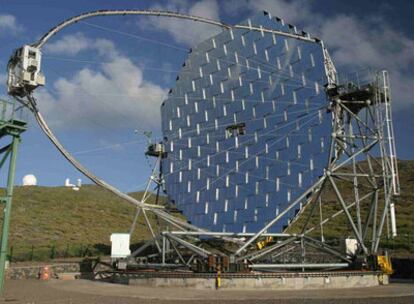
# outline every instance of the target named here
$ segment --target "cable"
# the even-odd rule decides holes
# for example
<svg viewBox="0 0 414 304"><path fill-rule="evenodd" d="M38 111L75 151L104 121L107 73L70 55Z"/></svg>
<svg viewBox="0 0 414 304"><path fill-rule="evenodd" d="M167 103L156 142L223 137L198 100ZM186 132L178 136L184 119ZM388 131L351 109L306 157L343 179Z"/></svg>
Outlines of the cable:
<svg viewBox="0 0 414 304"><path fill-rule="evenodd" d="M93 152L97 152L105 150L107 150L120 147L125 145L138 144L146 143L146 141L142 141L134 140L135 141L131 141L119 143L115 143L108 145L100 147L84 150L73 152L70 154L75 155L80 155L89 153Z"/></svg>
<svg viewBox="0 0 414 304"><path fill-rule="evenodd" d="M66 20L51 29L43 36L39 40L32 45L35 47L40 48L53 36L64 28L70 25L78 22L84 19L100 16L113 16L118 15L122 16L129 15L140 15L175 18L195 21L213 25L226 29L230 29L233 27L225 23L207 18L175 12L156 10L99 10L95 11L84 13ZM317 38L312 38L303 35L288 33L286 32L259 27L242 25L234 25L233 28L238 29L242 29L264 33L270 33L312 43L316 43L322 46L322 41Z"/></svg>
<svg viewBox="0 0 414 304"><path fill-rule="evenodd" d="M124 193L93 174L75 159L64 147L59 141L48 126L42 115L38 110L35 98L30 93L27 97L30 104L30 108L34 114L37 122L42 130L65 158L79 171L90 179L96 184L104 188L125 200L143 209L146 209L151 211L166 221L180 228L184 227L191 230L205 231L201 229L181 220L174 217L162 210L160 206L143 203Z"/></svg>
<svg viewBox="0 0 414 304"><path fill-rule="evenodd" d="M72 156L59 141L48 126L41 113L39 112L35 98L31 94L27 94L28 103L28 107L34 114L37 122L42 130L63 156L79 171L90 179L96 184L106 189L126 201L133 204L139 208L151 211L160 218L172 225L181 230L185 228L189 230L201 232L208 232L208 230L197 227L187 222L173 216L166 211L162 210L162 206L144 203L119 190L96 176L87 169ZM218 237L224 240L236 243L243 243L241 240L229 237ZM21 103L26 104L20 98L15 98Z"/></svg>
<svg viewBox="0 0 414 304"><path fill-rule="evenodd" d="M89 64L103 65L104 64L113 64L113 62L107 61L98 61L79 59L75 59L62 57L43 55L42 59L50 60L54 60L66 62L71 62ZM195 71L187 70L189 71L181 70L177 70L154 67L142 66L144 67L138 67L143 70L157 71L174 74L178 74L180 73L186 75L186 74L199 75L199 72ZM249 82L253 81L257 83L269 83L269 80L262 80L254 79L242 78L242 81ZM315 88L311 86L303 86L304 89L314 90ZM297 88L297 85L285 84L283 86L293 87ZM270 73L276 75L281 74L281 72L274 71ZM214 78L221 76L210 74ZM291 80L295 80L295 76L288 79ZM311 80L305 77L306 82ZM237 63L237 65L244 67L244 66ZM323 87L322 85L318 84L319 87ZM219 99L224 100L223 97ZM116 96L119 94L113 94ZM121 96L126 94L120 94ZM229 97L228 100L232 100ZM102 95L107 95L106 93ZM223 59L218 59L221 60ZM173 97L176 98L178 97Z"/></svg>
<svg viewBox="0 0 414 304"><path fill-rule="evenodd" d="M250 69L269 74L280 73L279 77L284 74L289 76L291 80L298 79L296 80L299 84L302 80L299 76L295 77L284 71L288 64L288 60L285 61L285 63L281 69L275 66L270 63L266 63L260 60L256 60L242 56L243 55L237 55L246 61L246 65L249 62L254 62L258 64L259 69L254 67L237 63L231 60L222 59L215 56L213 57L220 61L241 66ZM175 49L181 51L188 52L188 49L180 47L175 46L171 44L165 43L152 39L122 31L117 30L91 23L82 21L78 21L81 23L110 32L119 34L138 39L143 40L156 44ZM287 33L271 30L263 31L259 28L251 27L248 29L256 31L260 30L261 34L268 33L277 34L282 35ZM264 64L272 69L270 71L262 70L261 71L260 67L266 67L260 64ZM192 53L200 55L204 55L204 53L198 51L192 50ZM225 26L223 27L231 31L231 27ZM294 37L288 36L290 38L294 38L298 39L298 37ZM238 25L232 26L237 29ZM291 56L293 52L288 52ZM307 41L310 42L317 42L315 41ZM199 20L203 23L205 21ZM321 88L323 86L318 84Z"/></svg>
<svg viewBox="0 0 414 304"><path fill-rule="evenodd" d="M79 15L71 18L61 23L53 28L37 41L33 46L40 49L51 37L67 26L87 18L99 16L128 15L136 15L159 16L183 19L197 21L218 26L225 29L243 29L253 31L259 31L262 33L270 33L317 44L323 47L322 41L306 36L269 29L242 25L236 25L232 27L224 23L206 18L165 11L143 10L100 10ZM125 200L145 210L146 209L151 211L166 221L181 229L184 227L192 230L201 231L206 231L174 217L162 210L157 206L147 204L135 199L119 190L93 174L75 159L65 148L59 141L48 126L42 115L39 111L37 107L35 98L30 94L26 94L28 100L30 104L29 107L33 112L37 122L42 130L65 158L78 170L98 185L99 185Z"/></svg>

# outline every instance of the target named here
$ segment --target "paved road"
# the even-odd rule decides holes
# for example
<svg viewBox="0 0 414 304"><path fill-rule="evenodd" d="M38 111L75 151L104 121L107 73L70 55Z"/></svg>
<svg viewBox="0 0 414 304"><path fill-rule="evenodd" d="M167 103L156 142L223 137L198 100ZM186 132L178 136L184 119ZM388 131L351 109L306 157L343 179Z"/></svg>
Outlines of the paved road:
<svg viewBox="0 0 414 304"><path fill-rule="evenodd" d="M347 303L395 303L408 304L414 303L414 283L396 283L385 286L366 288L318 290L276 291L263 291L205 290L166 288L157 289L145 287L121 285L83 280L63 281L56 280L45 282L34 280L11 280L6 282L6 290L5 297L0 303L76 303L112 303L155 303L159 304L170 303L200 304L209 303L259 303L263 304L272 303L333 303L338 304Z"/></svg>

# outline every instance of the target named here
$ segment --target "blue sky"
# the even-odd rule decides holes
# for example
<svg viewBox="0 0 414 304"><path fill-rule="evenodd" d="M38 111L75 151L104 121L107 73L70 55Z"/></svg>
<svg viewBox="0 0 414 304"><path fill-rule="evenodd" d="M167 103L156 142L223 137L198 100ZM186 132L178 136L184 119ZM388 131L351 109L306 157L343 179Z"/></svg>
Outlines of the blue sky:
<svg viewBox="0 0 414 304"><path fill-rule="evenodd" d="M158 137L160 127L159 106L168 89L173 85L188 48L217 32L218 28L183 21L135 16L89 19L69 27L50 40L43 50L44 54L42 68L46 76L47 85L36 93L40 108L62 142L93 172L125 191L140 190L149 173L149 165L143 154L145 148L146 138L133 130L152 130ZM324 40L338 69L345 72L367 67L388 69L391 75L395 127L397 136L397 152L401 159L414 159L414 152L411 146L414 132L414 102L412 98L414 75L414 36L412 15L414 11L414 3L409 1L329 1L241 0L217 1L213 0L133 1L102 1L0 0L0 96L6 96L5 79L6 65L11 52L20 45L32 43L51 28L65 19L83 12L99 9L165 9L218 19L231 24L240 22L260 10L266 10ZM23 134L23 141L19 153L16 182L20 185L23 175L31 173L36 175L40 185L62 185L67 176L73 180L82 177L63 159L40 131L34 121L30 118L28 131Z"/></svg>

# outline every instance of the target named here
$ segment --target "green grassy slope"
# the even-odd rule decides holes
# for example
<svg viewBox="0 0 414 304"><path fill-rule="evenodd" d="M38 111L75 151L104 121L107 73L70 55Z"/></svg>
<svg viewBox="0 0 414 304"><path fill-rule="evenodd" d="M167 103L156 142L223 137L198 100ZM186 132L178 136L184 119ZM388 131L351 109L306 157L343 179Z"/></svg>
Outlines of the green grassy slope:
<svg viewBox="0 0 414 304"><path fill-rule="evenodd" d="M80 250L86 246L109 245L110 234L114 232L128 232L136 210L134 206L120 199L111 193L97 186L91 185L85 185L78 191L63 187L15 187L10 232L9 245L13 247L14 255L19 255L25 252L30 252L33 245L35 253L42 249L46 252L50 252L52 245L59 251L66 250L67 246L73 255L78 254L72 250ZM144 223L144 219L141 215L131 242L135 243L150 238L150 234ZM133 193L134 197L140 198L142 193ZM151 222L156 221L148 212ZM153 203L152 196L148 202Z"/></svg>

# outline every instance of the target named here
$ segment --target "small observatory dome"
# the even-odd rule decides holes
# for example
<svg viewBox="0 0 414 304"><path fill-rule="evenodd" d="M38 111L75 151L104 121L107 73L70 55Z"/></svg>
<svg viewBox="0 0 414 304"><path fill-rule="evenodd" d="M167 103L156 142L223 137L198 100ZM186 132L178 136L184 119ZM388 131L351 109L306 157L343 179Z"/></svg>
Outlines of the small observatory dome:
<svg viewBox="0 0 414 304"><path fill-rule="evenodd" d="M25 186L35 186L37 185L37 181L36 177L32 174L29 174L24 176L22 182L24 187Z"/></svg>

